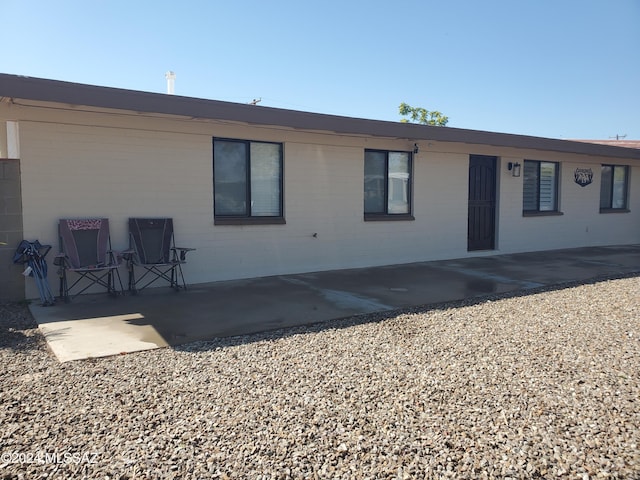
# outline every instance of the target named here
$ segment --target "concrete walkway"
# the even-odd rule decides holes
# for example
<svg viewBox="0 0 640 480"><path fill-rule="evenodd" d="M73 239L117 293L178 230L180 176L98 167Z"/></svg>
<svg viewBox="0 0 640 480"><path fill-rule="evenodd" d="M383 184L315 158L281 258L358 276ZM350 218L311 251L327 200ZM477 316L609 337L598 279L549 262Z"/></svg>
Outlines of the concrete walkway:
<svg viewBox="0 0 640 480"><path fill-rule="evenodd" d="M247 334L288 327L310 324L350 316L439 303L486 295L517 291L572 282L582 282L601 277L613 277L640 272L640 245L585 248L418 263L413 264L301 274L193 285L188 290L177 293L167 288L148 289L136 296L127 295L113 299L105 294L78 296L71 303L45 307L34 304L29 308L53 351L61 362L178 345L198 340Z"/></svg>

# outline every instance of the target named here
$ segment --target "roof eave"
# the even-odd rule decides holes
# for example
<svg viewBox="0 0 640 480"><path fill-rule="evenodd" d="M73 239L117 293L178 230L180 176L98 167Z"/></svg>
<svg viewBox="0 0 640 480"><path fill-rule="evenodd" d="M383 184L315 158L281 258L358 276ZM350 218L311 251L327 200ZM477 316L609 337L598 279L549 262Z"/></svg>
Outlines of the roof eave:
<svg viewBox="0 0 640 480"><path fill-rule="evenodd" d="M198 118L242 122L251 124L274 125L304 130L336 132L342 134L365 135L409 139L413 141L426 140L539 150L640 160L640 150L608 145L484 131L355 118L204 99L83 84L0 73L0 96L37 101L62 103L76 105Z"/></svg>

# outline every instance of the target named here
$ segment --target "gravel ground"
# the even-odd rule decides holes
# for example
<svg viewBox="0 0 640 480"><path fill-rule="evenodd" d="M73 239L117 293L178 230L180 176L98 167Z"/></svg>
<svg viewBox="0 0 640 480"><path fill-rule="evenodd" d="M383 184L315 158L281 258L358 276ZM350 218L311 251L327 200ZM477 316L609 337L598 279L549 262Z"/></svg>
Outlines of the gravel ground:
<svg viewBox="0 0 640 480"><path fill-rule="evenodd" d="M416 478L640 478L640 277L629 277L518 296L504 296L330 322L325 325L191 344L184 347L61 364L52 356L24 304L0 305L0 478L86 478L119 479L172 478L314 478L393 479Z"/></svg>

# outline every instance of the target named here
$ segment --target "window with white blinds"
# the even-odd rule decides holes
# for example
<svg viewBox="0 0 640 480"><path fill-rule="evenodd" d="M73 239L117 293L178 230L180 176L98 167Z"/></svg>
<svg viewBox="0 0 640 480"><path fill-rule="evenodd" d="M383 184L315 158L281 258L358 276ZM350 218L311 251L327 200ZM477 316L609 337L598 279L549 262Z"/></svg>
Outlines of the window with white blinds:
<svg viewBox="0 0 640 480"><path fill-rule="evenodd" d="M558 211L558 163L529 160L524 160L523 197L523 212L554 212Z"/></svg>

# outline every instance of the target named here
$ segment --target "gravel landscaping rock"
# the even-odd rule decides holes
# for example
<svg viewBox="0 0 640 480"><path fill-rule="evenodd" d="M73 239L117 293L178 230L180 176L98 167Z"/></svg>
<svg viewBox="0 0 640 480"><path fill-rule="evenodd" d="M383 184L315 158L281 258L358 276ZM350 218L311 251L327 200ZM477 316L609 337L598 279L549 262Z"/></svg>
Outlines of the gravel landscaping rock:
<svg viewBox="0 0 640 480"><path fill-rule="evenodd" d="M0 305L0 479L62 478L139 479L151 478L348 479L477 478L640 478L640 277L630 277L517 296L494 297L336 321L309 327L190 344L183 347L60 364L50 352L24 304Z"/></svg>

